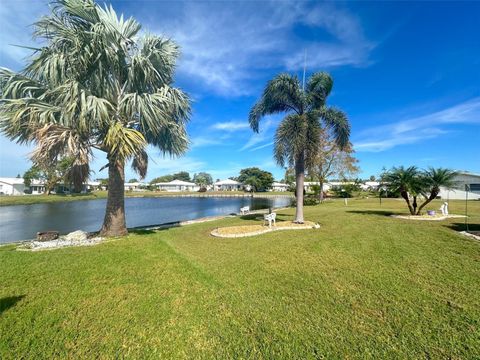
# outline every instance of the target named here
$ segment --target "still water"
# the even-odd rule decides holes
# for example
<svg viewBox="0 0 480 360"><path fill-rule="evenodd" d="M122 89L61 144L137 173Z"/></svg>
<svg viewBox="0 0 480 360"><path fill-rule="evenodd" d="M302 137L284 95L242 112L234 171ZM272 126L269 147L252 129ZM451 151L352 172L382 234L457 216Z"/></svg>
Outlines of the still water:
<svg viewBox="0 0 480 360"><path fill-rule="evenodd" d="M0 243L4 243L35 238L37 231L55 230L66 233L80 229L86 231L95 231L100 229L105 212L106 198L97 200L86 200L67 202L27 205L5 206L0 207ZM160 197L156 198L125 198L127 226L132 227L154 225L169 222L188 220L210 216L225 215L239 212L240 207L249 206L252 210L273 207L281 207L290 205L292 198L251 198L247 197L243 198L188 197Z"/></svg>

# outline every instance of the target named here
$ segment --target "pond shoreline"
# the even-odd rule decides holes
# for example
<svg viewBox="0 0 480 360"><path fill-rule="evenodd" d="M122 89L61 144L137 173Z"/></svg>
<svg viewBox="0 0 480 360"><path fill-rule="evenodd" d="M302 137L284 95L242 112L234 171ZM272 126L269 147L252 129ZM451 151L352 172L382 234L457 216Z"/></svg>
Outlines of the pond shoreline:
<svg viewBox="0 0 480 360"><path fill-rule="evenodd" d="M172 192L149 192L125 192L125 198L176 198L174 197L183 198L187 197L196 198L209 198L213 197L226 198L295 198L294 194L289 192L283 193L276 192L254 193L255 194L234 192L235 193L221 192L202 193L196 192L180 192L176 193ZM37 195L0 196L0 208L5 206L28 205L48 203L56 203L106 199L108 193L104 191L85 194L63 195L58 194L46 195L41 194Z"/></svg>
<svg viewBox="0 0 480 360"><path fill-rule="evenodd" d="M126 217L128 229L137 230L159 226L170 227L200 219L220 216L221 217L239 213L241 207L249 206L251 210L256 210L289 206L293 200L288 197L221 197L199 197L187 196L171 197L165 196L163 197L132 197L126 199ZM38 231L58 231L61 235L78 230L94 233L100 229L105 211L106 199L91 199L87 201L83 201L47 203L1 207L0 226L3 230L0 234L0 243L10 243L26 241L33 239Z"/></svg>
<svg viewBox="0 0 480 360"><path fill-rule="evenodd" d="M168 222L143 226L129 227L128 230L130 232L141 231L143 230L148 231L163 230L191 225L225 219L228 218L232 218L243 215L239 214L232 214L225 215L211 216L189 220ZM24 240L17 240L9 242L0 243L0 247L10 245L17 244L28 243L36 239L26 239ZM269 209L261 209L257 210L249 211L248 215L257 214L261 214L268 213ZM93 232L89 232L89 237L94 237L98 235L98 230ZM288 209L288 207L280 207L276 208L272 208L272 210L281 210Z"/></svg>

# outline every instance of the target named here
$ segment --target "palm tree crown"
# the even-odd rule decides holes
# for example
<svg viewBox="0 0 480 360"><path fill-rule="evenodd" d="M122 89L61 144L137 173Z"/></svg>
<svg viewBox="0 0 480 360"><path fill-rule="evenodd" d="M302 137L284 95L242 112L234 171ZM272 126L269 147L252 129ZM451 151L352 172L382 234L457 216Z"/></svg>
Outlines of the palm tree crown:
<svg viewBox="0 0 480 360"><path fill-rule="evenodd" d="M178 46L171 40L152 35L137 36L142 26L132 18L126 19L116 14L112 7L101 8L92 0L58 0L52 3L52 13L40 19L35 25L34 35L44 40L46 45L35 50L26 68L18 74L2 67L0 71L1 97L0 130L8 137L20 143L33 143L37 145L32 157L35 163L51 162L67 156L74 156L73 173L84 181L88 174L88 165L94 148L107 152L109 176L117 176L117 184L123 179L124 163L131 159L134 169L144 178L148 165L147 144L151 144L165 154L179 155L184 153L189 145L185 126L190 114L190 103L187 95L178 89L171 87L176 61L179 54ZM123 197L118 190L117 194L121 198L111 198L112 211L123 210ZM107 215L104 224L105 233L114 235L126 232L123 214L123 229L108 232ZM122 209L112 203L120 203Z"/></svg>
<svg viewBox="0 0 480 360"><path fill-rule="evenodd" d="M280 74L268 82L261 97L250 111L249 122L253 131L258 132L260 119L268 114L287 113L286 117L282 120L275 134L274 156L279 166L295 165L297 181L297 207L296 222L303 222L303 184L305 167L311 167L320 146L321 133L323 128L332 131L335 141L342 149L349 144L350 126L345 114L340 110L326 105L326 101L333 87L333 80L330 75L324 72L319 72L312 75L307 83L306 88L302 87L298 78L289 74Z"/></svg>

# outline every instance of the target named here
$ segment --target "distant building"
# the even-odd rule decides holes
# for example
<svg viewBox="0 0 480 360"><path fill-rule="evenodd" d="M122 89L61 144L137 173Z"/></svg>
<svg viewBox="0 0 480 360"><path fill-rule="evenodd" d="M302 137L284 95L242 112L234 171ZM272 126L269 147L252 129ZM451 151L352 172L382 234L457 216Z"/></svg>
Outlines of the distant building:
<svg viewBox="0 0 480 360"><path fill-rule="evenodd" d="M476 200L480 199L480 174L471 173L466 171L457 171L458 175L454 178L455 184L451 189L449 189L442 187L440 190L439 197L442 199L449 199L454 200L456 199L463 200L467 198L472 200Z"/></svg>
<svg viewBox="0 0 480 360"><path fill-rule="evenodd" d="M175 192L184 191L197 191L201 188L200 187L194 183L180 180L174 180L169 182L155 183L154 185L158 190L165 191Z"/></svg>
<svg viewBox="0 0 480 360"><path fill-rule="evenodd" d="M273 191L284 192L288 190L289 186L288 184L279 182L274 182L272 185L271 191Z"/></svg>
<svg viewBox="0 0 480 360"><path fill-rule="evenodd" d="M127 191L136 191L140 190L143 185L144 187L144 183L137 182L134 182L130 183L124 183L124 190Z"/></svg>
<svg viewBox="0 0 480 360"><path fill-rule="evenodd" d="M23 178L15 178L1 177L0 180L0 195L23 195L25 189L24 182Z"/></svg>
<svg viewBox="0 0 480 360"><path fill-rule="evenodd" d="M237 181L229 179L219 181L214 184L214 190L219 191L239 191L243 189L244 188L243 184Z"/></svg>

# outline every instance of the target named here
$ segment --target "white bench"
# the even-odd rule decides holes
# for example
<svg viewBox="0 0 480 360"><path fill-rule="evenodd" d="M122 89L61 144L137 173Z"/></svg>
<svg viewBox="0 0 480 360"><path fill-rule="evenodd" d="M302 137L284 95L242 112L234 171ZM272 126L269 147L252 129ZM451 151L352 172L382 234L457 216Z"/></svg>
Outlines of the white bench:
<svg viewBox="0 0 480 360"><path fill-rule="evenodd" d="M268 226L271 227L273 221L274 226L276 226L276 213L271 213L269 214L264 214L264 226L266 222L268 222Z"/></svg>
<svg viewBox="0 0 480 360"><path fill-rule="evenodd" d="M240 208L240 214L243 215L248 214L250 212L250 208L249 206L245 206L245 207Z"/></svg>

